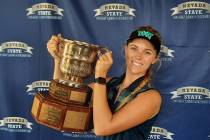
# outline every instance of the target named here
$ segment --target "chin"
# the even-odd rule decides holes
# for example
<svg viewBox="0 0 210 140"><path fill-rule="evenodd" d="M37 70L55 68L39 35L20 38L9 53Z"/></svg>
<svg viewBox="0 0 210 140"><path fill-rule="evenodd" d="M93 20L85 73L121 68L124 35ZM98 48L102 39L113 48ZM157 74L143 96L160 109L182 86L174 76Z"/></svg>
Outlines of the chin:
<svg viewBox="0 0 210 140"><path fill-rule="evenodd" d="M137 69L139 70L132 70L134 69L130 70L130 73L134 75L141 75L146 73L147 72Z"/></svg>
<svg viewBox="0 0 210 140"><path fill-rule="evenodd" d="M133 75L138 75L136 76L140 75L144 75L146 73L144 72L132 72Z"/></svg>

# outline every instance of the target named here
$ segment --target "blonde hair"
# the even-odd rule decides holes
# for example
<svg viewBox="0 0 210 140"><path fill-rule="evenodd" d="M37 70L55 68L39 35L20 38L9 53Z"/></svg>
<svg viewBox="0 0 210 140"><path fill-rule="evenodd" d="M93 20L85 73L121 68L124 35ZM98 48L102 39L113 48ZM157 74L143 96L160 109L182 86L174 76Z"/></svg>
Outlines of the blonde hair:
<svg viewBox="0 0 210 140"><path fill-rule="evenodd" d="M143 87L151 82L151 74L150 70L147 70L147 71L142 82L137 86L131 94L135 93L141 90Z"/></svg>

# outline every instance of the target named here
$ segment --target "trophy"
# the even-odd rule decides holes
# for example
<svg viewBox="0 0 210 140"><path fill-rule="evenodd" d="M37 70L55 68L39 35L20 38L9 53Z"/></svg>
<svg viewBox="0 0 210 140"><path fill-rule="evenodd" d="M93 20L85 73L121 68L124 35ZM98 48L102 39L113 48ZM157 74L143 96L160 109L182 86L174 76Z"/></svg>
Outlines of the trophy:
<svg viewBox="0 0 210 140"><path fill-rule="evenodd" d="M105 51L109 51L106 48L100 47L97 45L89 44L85 42L78 41L65 39L58 35L60 42L58 46L59 47L63 48L60 65L60 69L64 77L52 80L49 88L49 92L47 93L40 92L35 95L33 103L31 112L33 117L37 122L41 124L57 130L64 131L87 131L91 128L92 120L92 107L90 102L92 93L92 89L85 84L84 83L84 78L86 78L92 74L97 58L97 56Z"/></svg>

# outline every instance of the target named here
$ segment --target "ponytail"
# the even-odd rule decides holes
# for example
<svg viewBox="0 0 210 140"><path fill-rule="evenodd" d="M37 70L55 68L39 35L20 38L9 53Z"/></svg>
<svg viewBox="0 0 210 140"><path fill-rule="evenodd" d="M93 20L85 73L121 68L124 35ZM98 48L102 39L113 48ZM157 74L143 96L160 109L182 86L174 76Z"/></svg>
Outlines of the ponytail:
<svg viewBox="0 0 210 140"><path fill-rule="evenodd" d="M143 80L136 88L136 89L130 94L135 93L138 91L140 91L140 89L141 89L147 84L151 81L151 74L150 69L148 69L145 75Z"/></svg>

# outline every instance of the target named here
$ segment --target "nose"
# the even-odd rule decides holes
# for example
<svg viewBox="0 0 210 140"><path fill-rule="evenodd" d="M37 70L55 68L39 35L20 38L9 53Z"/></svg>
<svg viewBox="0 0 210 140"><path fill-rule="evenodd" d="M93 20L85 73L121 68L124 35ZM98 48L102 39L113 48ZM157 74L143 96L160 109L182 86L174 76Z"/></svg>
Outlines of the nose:
<svg viewBox="0 0 210 140"><path fill-rule="evenodd" d="M135 59L141 59L143 56L143 52L141 51L136 51L135 57L137 58Z"/></svg>

